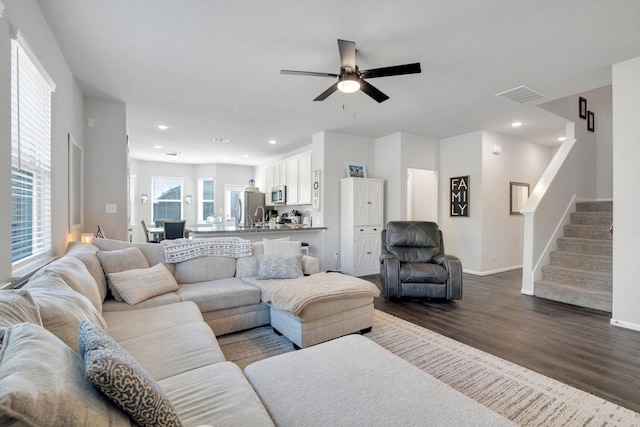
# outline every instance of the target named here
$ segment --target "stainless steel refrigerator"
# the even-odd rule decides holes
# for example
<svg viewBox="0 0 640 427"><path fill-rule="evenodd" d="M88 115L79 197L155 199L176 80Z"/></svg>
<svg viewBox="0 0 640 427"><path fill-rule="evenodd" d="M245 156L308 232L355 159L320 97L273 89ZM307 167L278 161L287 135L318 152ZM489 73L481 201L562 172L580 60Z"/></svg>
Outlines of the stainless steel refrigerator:
<svg viewBox="0 0 640 427"><path fill-rule="evenodd" d="M249 227L256 222L263 221L265 201L265 193L259 192L248 192L246 191L241 193L238 199L238 205L236 222L236 226L241 227ZM260 205L264 209L257 210Z"/></svg>

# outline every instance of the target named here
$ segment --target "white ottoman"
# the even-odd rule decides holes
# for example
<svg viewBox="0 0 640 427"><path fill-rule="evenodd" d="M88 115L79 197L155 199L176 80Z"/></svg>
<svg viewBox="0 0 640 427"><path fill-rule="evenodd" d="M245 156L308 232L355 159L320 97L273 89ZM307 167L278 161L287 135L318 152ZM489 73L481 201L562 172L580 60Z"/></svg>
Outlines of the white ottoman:
<svg viewBox="0 0 640 427"><path fill-rule="evenodd" d="M246 376L267 409L275 424L279 426L331 427L346 426L515 426L511 422L445 384L366 338L358 335L350 335L295 352L274 356L247 366L244 371Z"/></svg>

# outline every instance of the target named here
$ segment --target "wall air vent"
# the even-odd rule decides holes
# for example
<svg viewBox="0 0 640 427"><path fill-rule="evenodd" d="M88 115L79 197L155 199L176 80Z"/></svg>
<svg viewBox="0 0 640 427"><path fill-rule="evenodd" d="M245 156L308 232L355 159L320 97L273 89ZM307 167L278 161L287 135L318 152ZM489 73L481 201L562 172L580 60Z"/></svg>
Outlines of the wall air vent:
<svg viewBox="0 0 640 427"><path fill-rule="evenodd" d="M525 86L520 86L494 95L517 103L522 104L544 98L547 96L543 94Z"/></svg>
<svg viewBox="0 0 640 427"><path fill-rule="evenodd" d="M169 157L176 157L180 154L179 153L174 151L171 151L166 153L166 155Z"/></svg>

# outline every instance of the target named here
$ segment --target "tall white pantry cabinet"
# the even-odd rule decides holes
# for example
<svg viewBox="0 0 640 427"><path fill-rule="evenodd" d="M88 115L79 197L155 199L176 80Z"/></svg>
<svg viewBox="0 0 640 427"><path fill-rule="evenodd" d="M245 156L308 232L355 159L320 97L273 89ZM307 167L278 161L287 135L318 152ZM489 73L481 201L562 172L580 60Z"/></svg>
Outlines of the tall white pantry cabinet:
<svg viewBox="0 0 640 427"><path fill-rule="evenodd" d="M379 273L379 258L381 250L381 233L383 226L384 180L378 179L356 178L343 178L341 183L341 270L345 273L356 276L375 274Z"/></svg>

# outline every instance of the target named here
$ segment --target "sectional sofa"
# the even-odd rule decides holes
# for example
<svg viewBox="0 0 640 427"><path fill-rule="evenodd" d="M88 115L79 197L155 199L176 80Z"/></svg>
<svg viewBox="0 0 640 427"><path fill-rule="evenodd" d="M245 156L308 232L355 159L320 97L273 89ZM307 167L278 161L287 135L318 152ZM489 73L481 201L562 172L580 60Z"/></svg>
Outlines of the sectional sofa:
<svg viewBox="0 0 640 427"><path fill-rule="evenodd" d="M74 426L183 425L188 426L355 425L359 419L364 425L423 425L430 416L441 425L509 425L507 421L361 336L349 336L257 362L243 370L226 360L215 336L269 324L274 306L263 301L263 289L251 284L262 271L264 246L254 243L252 256L235 259L226 257L202 257L167 265L160 244L138 244L94 238L94 244L70 243L65 256L37 271L22 289L0 292L0 426L45 425ZM316 304L308 313L285 313L284 329L296 324L303 337L309 336L312 342L325 340L326 331L333 329L331 339L343 332L332 323L346 324L345 333L357 332L363 324L363 314L373 298L358 294ZM303 272L321 278L316 258L300 257L299 266ZM401 390L410 394L387 395L388 390ZM383 397L385 405L375 402Z"/></svg>

